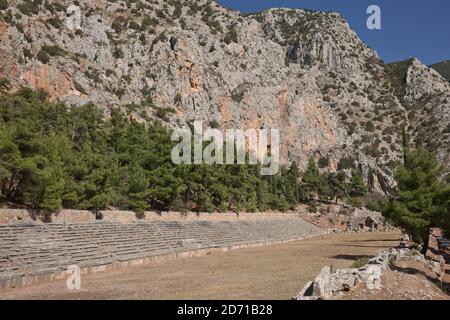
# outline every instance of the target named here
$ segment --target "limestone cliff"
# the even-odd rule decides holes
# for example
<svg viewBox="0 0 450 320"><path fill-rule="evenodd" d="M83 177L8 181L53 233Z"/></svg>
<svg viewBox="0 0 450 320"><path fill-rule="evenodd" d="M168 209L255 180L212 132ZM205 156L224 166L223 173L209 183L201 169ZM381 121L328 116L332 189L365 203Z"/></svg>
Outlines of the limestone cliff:
<svg viewBox="0 0 450 320"><path fill-rule="evenodd" d="M9 91L24 85L44 89L54 98L72 105L93 103L107 109L117 107L125 108L136 118L146 121L157 118L171 126L188 124L195 119L203 120L205 124L224 128L281 128L283 163L296 160L304 167L309 157L328 158L331 171L343 166L341 159L360 164L374 190L387 192L392 184L392 169L401 159L402 126L407 127L413 136L430 145L442 140L438 146L441 159L448 159L450 88L442 77L415 60L409 67L401 96L392 83L391 72L372 50L365 45L339 14L285 9L273 9L250 15L227 9L210 0L134 1L81 0L75 1L32 1L8 0L8 7L1 10L0 23L0 79L9 79ZM414 120L408 113L429 94L435 97L426 104L421 104ZM423 131L423 121L433 122L436 117L438 122L432 124L433 131Z"/></svg>

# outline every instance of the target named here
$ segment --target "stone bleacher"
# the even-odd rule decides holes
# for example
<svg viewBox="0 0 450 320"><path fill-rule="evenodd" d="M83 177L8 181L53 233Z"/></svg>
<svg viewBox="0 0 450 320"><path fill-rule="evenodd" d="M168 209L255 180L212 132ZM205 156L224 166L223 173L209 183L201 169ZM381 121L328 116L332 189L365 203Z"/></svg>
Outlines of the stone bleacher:
<svg viewBox="0 0 450 320"><path fill-rule="evenodd" d="M24 285L43 280L51 280L65 277L68 265L78 265L83 273L88 272L102 271L110 267L116 267L156 260L151 258L171 256L175 258L197 251L218 249L222 251L237 247L242 247L297 240L323 233L320 228L300 218L293 217L288 219L235 221L149 221L126 224L100 221L85 223L16 224L0 225L0 289Z"/></svg>

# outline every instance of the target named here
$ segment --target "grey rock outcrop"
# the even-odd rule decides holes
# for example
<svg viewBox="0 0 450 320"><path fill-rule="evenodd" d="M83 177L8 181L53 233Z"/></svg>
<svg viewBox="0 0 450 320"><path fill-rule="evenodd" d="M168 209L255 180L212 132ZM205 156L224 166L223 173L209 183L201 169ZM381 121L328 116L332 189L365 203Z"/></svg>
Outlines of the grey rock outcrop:
<svg viewBox="0 0 450 320"><path fill-rule="evenodd" d="M324 267L314 280L307 283L305 286L295 299L300 300L309 300L326 299L330 299L332 296L333 289L331 286L331 280L330 282L331 274L331 267Z"/></svg>
<svg viewBox="0 0 450 320"><path fill-rule="evenodd" d="M438 150L438 156L442 163L449 165L450 161L450 83L445 79L435 70L426 66L416 59L412 59L407 72L405 89L404 104L409 113L409 118L412 128L411 132L415 142L419 144L423 144L434 150Z"/></svg>
<svg viewBox="0 0 450 320"><path fill-rule="evenodd" d="M75 5L69 5L69 6L66 10L66 19L65 23L67 28L70 30L77 30L81 29L81 8Z"/></svg>

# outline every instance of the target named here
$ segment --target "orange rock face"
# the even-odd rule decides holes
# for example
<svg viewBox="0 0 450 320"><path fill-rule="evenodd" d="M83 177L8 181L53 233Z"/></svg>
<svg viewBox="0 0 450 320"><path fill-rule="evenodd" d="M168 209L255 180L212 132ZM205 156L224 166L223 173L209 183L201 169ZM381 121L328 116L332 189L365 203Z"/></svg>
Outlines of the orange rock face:
<svg viewBox="0 0 450 320"><path fill-rule="evenodd" d="M3 59L4 54L1 49L0 52L0 77L3 75L4 71L4 57ZM5 31L5 24L0 18L0 44L3 40L3 36Z"/></svg>
<svg viewBox="0 0 450 320"><path fill-rule="evenodd" d="M218 103L219 105L219 109L222 116L222 121L224 128L227 128L227 125L230 120L230 102L229 98L225 97L221 98L220 98Z"/></svg>
<svg viewBox="0 0 450 320"><path fill-rule="evenodd" d="M39 64L34 66L25 72L25 79L28 85L33 88L38 89L42 89L49 93L52 97L56 98L67 95L69 93L73 93L73 83L67 75L63 74L58 70L50 66L46 65Z"/></svg>
<svg viewBox="0 0 450 320"><path fill-rule="evenodd" d="M0 18L0 40L2 39L5 29L5 24Z"/></svg>
<svg viewBox="0 0 450 320"><path fill-rule="evenodd" d="M322 131L326 139L331 142L336 142L336 136L330 124L332 122L328 114L325 113L321 108L317 107L313 101L308 101L305 105L305 114L311 121L314 125Z"/></svg>

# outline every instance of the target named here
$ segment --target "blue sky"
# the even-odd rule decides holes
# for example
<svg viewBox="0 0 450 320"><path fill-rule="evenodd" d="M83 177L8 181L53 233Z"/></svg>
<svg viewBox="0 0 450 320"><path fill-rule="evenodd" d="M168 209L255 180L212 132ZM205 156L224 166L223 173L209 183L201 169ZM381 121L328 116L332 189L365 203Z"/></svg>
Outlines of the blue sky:
<svg viewBox="0 0 450 320"><path fill-rule="evenodd" d="M383 60L390 62L415 57L428 64L450 59L450 1L446 0L251 0L217 0L226 7L237 9L243 12L254 12L273 7L303 8L326 11L335 11L341 13L364 41L380 55ZM369 15L365 14L367 7L373 4L380 5L382 16L382 30L367 30L366 21Z"/></svg>

